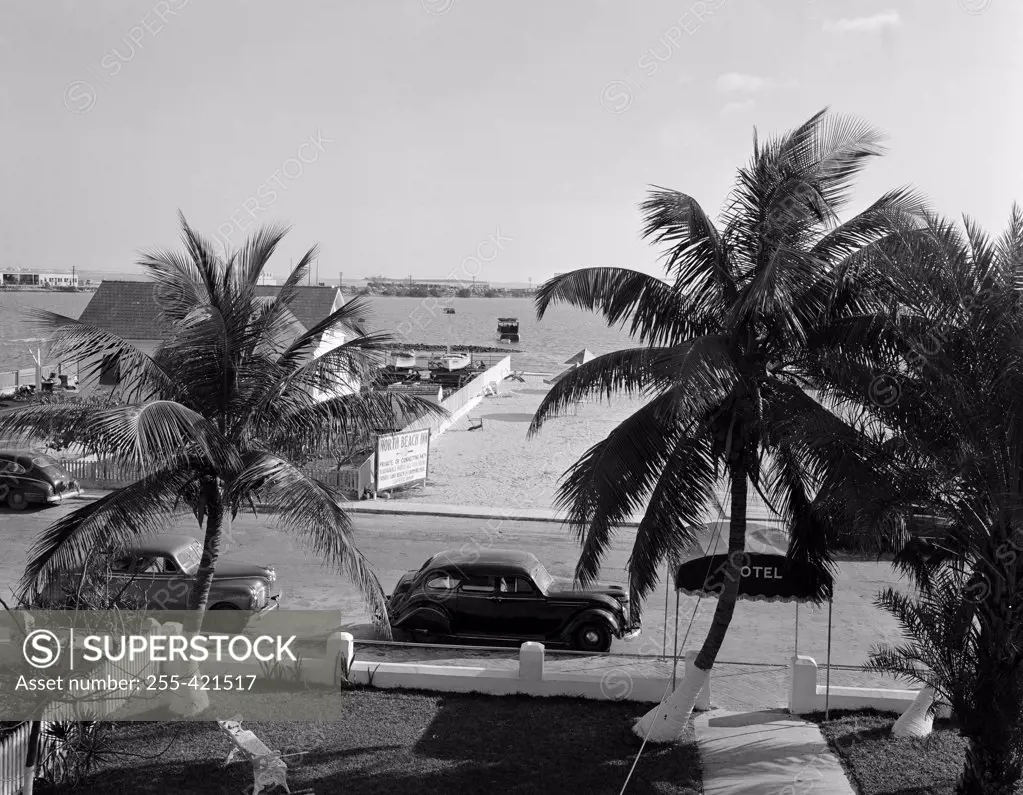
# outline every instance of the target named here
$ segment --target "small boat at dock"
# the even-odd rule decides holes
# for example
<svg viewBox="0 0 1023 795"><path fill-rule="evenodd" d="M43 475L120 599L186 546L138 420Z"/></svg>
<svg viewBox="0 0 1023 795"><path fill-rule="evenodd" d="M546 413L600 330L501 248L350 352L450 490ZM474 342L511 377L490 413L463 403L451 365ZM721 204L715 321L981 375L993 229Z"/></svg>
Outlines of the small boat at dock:
<svg viewBox="0 0 1023 795"><path fill-rule="evenodd" d="M392 362L392 366L396 369L414 369L416 366L417 357L415 352L402 352L393 354L394 361Z"/></svg>
<svg viewBox="0 0 1023 795"><path fill-rule="evenodd" d="M471 355L466 353L447 353L432 357L429 362L429 368L431 371L454 372L468 368L471 364Z"/></svg>
<svg viewBox="0 0 1023 795"><path fill-rule="evenodd" d="M456 312L454 308L444 308L444 310L443 310L445 314L449 314L451 315L456 314Z"/></svg>

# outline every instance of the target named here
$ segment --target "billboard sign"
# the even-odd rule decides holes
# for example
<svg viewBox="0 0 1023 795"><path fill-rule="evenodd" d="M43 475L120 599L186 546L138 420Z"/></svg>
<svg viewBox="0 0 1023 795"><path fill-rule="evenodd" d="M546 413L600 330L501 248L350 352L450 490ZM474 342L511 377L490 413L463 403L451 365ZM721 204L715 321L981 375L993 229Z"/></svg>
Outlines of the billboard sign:
<svg viewBox="0 0 1023 795"><path fill-rule="evenodd" d="M378 437L376 448L376 480L375 490L379 492L410 483L427 480L431 430L425 429L386 434Z"/></svg>

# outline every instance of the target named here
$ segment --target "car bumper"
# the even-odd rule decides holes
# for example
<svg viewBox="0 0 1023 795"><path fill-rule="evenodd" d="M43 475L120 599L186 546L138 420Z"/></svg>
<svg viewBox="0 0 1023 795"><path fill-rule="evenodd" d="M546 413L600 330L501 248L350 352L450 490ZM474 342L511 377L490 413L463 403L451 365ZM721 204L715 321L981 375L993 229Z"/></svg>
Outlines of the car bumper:
<svg viewBox="0 0 1023 795"><path fill-rule="evenodd" d="M84 496L84 492L80 489L70 489L58 494L51 495L45 498L45 503L52 505L60 505L64 500Z"/></svg>
<svg viewBox="0 0 1023 795"><path fill-rule="evenodd" d="M280 593L271 596L266 605L252 616L251 621L259 621L273 611L279 608L280 604Z"/></svg>
<svg viewBox="0 0 1023 795"><path fill-rule="evenodd" d="M636 626L629 629L621 635L621 640L626 641L631 641L636 639L641 633L641 626Z"/></svg>

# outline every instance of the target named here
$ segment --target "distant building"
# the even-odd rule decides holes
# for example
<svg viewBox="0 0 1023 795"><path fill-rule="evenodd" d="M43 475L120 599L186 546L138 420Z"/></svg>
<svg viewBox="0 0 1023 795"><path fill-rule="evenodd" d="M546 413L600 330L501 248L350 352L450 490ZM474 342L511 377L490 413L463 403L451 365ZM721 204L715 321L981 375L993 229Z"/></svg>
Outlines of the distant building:
<svg viewBox="0 0 1023 795"><path fill-rule="evenodd" d="M478 290L487 290L490 286L488 282L468 279L412 279L411 284L415 286L446 288L474 288ZM406 278L377 277L368 281L388 285L410 285L410 280Z"/></svg>
<svg viewBox="0 0 1023 795"><path fill-rule="evenodd" d="M270 273L262 273L258 280L258 284L262 286L276 286L278 283L276 278Z"/></svg>
<svg viewBox="0 0 1023 795"><path fill-rule="evenodd" d="M0 272L0 284L5 287L18 286L61 287L79 287L79 281L77 274L70 272L45 272L25 270L10 270Z"/></svg>
<svg viewBox="0 0 1023 795"><path fill-rule="evenodd" d="M103 279L80 317L81 322L100 328L128 341L145 353L151 355L168 336L169 329L159 315L155 283L150 281L124 281ZM344 305L345 301L339 289L335 287L298 286L291 304L291 340L296 339ZM332 331L321 336L313 354L319 356L346 342L344 332ZM113 367L102 370L98 387L111 389L121 385L120 373ZM275 297L281 289L275 285L264 285L257 288L257 295L267 299ZM316 391L315 398L322 400L331 396ZM353 383L352 390L358 389Z"/></svg>

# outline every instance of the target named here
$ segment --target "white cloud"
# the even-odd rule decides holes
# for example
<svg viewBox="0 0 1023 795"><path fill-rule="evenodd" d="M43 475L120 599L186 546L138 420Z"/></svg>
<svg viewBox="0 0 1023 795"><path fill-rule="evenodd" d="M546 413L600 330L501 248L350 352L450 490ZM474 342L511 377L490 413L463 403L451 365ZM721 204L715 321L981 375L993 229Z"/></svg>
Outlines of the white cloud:
<svg viewBox="0 0 1023 795"><path fill-rule="evenodd" d="M719 91L728 92L755 92L771 86L771 82L769 79L756 76L737 73L725 73L718 77L717 82L717 87Z"/></svg>
<svg viewBox="0 0 1023 795"><path fill-rule="evenodd" d="M889 27L897 27L901 25L901 19L897 11L891 10L869 16L850 18L841 18L837 22L826 21L823 27L824 31L842 33L860 33L877 31Z"/></svg>
<svg viewBox="0 0 1023 795"><path fill-rule="evenodd" d="M755 104L755 100L751 99L749 99L739 102L728 102L721 110L721 114L730 114L739 113L751 109Z"/></svg>

